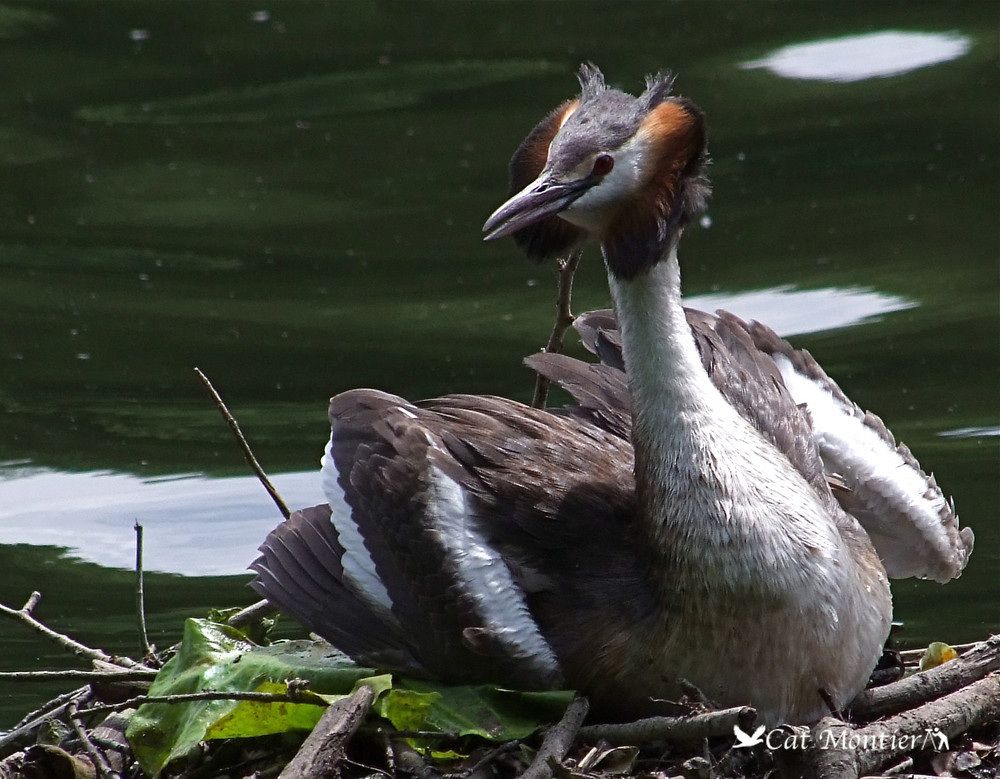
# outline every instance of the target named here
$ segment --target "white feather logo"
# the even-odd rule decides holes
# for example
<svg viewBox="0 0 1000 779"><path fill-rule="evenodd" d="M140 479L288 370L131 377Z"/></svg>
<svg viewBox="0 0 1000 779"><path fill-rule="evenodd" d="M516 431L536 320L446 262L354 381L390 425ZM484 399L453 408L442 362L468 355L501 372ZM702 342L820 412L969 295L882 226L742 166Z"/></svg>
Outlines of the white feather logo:
<svg viewBox="0 0 1000 779"><path fill-rule="evenodd" d="M740 728L738 724L734 724L733 729L737 742L734 746L734 748L755 746L763 742L762 734L764 733L765 725L758 726L751 735Z"/></svg>

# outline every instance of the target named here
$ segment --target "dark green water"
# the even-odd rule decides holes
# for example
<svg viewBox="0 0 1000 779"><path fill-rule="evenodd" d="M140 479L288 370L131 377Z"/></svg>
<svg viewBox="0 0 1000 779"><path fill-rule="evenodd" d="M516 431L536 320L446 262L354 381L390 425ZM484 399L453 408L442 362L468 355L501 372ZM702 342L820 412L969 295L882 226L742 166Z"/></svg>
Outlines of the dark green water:
<svg viewBox="0 0 1000 779"><path fill-rule="evenodd" d="M550 324L553 272L524 263L509 242L483 245L479 226L506 193L506 159L544 112L575 93L575 66L590 58L624 89L639 90L644 72L666 66L679 72L678 89L709 113L715 191L708 226L690 230L681 255L689 294L728 294L736 310L752 291L772 290L755 316L788 325L857 402L878 412L937 476L977 534L977 550L963 579L946 587L907 581L895 584L896 610L908 641L975 639L1000 628L1000 450L1000 322L997 9L992 3L508 2L181 3L96 1L0 4L0 601L19 607L34 588L44 592L39 617L109 651L134 652L130 558L134 519L147 523L147 556L164 572L237 574L277 516L248 478L240 454L191 370L201 366L226 397L267 470L287 477L289 503L313 499L312 471L326 437L325 400L336 391L367 384L415 398L459 390L529 398L532 380L518 362L545 342ZM807 80L741 67L787 45L889 30L938 34L965 47L951 59L895 75L840 82ZM252 600L244 577L162 574L147 581L151 631L160 646L177 639L183 616ZM71 659L18 624L0 622L0 670L66 667ZM592 253L577 279L576 309L608 304L599 258ZM0 728L54 691L0 685Z"/></svg>

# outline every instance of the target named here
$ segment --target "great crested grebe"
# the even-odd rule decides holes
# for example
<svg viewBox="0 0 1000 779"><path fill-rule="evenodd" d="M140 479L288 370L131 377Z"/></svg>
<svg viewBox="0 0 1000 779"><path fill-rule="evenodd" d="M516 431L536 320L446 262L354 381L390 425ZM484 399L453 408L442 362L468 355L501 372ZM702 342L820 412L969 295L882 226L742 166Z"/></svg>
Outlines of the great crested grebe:
<svg viewBox="0 0 1000 779"><path fill-rule="evenodd" d="M254 565L256 591L361 663L454 682L492 682L524 689L566 686L583 691L608 715L637 716L666 710L684 678L718 705L753 704L766 722L807 722L844 705L864 687L888 634L892 606L885 574L947 580L960 574L972 549L972 532L960 528L951 503L877 418L859 411L806 353L795 350L764 326L682 308L677 248L682 229L703 210L707 195L705 119L693 103L671 95L668 75L651 76L638 99L608 87L596 66L580 69L581 95L547 115L522 144L510 164L514 193L483 226L489 240L512 234L528 255L541 259L595 240L602 248L617 316L601 312L581 317L578 329L603 362L593 365L552 353L529 357L528 364L569 390L579 405L542 411L500 397L456 395L414 403L374 390L350 390L331 400L332 435L321 464L327 504L297 512L268 536Z"/></svg>

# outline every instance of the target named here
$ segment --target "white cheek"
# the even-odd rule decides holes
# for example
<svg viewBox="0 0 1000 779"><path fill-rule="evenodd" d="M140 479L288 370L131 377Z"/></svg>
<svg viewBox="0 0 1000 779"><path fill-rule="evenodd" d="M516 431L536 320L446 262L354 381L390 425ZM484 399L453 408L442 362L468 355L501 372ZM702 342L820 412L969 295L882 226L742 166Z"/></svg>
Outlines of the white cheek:
<svg viewBox="0 0 1000 779"><path fill-rule="evenodd" d="M640 142L633 140L621 147L614 155L615 163L614 167L599 184L595 185L560 214L563 219L582 228L592 231L599 231L607 225L608 221L622 203L637 194L645 184L644 170L645 148Z"/></svg>

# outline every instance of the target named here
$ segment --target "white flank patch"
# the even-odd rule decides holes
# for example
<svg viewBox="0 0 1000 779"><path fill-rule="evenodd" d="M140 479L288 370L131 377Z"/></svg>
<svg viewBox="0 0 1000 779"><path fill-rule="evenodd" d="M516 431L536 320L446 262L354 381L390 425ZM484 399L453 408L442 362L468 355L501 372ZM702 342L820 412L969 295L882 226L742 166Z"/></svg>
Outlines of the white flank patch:
<svg viewBox="0 0 1000 779"><path fill-rule="evenodd" d="M432 496L428 509L433 515L434 525L440 529L441 540L447 547L448 555L464 588L474 599L477 612L492 631L500 636L516 655L531 659L548 674L560 674L560 666L551 648L540 632L526 605L522 592L514 581L506 564L498 553L487 545L471 526L468 509L461 486L436 467L431 466L429 471Z"/></svg>
<svg viewBox="0 0 1000 779"><path fill-rule="evenodd" d="M396 625L396 617L391 613L392 601L386 588L377 573L374 561L353 518L352 510L346 499L344 490L338 482L338 474L332 454L332 435L321 461L321 476L323 492L331 508L331 520L335 526L340 543L345 551L341 561L347 582L358 596L385 620Z"/></svg>
<svg viewBox="0 0 1000 779"><path fill-rule="evenodd" d="M796 372L789 359L783 355L775 355L774 359L795 402L806 405L811 416L821 455L828 470L840 474L856 494L885 519L876 527L865 529L890 538L894 547L912 549L913 554L907 557L908 571L889 571L892 577L927 576L938 579L943 561L953 560L957 551L942 524L941 515L947 504L938 490L927 496L929 485L923 474L913 468L873 430L866 426L825 389L809 378ZM937 560L927 553L925 546L933 547Z"/></svg>

